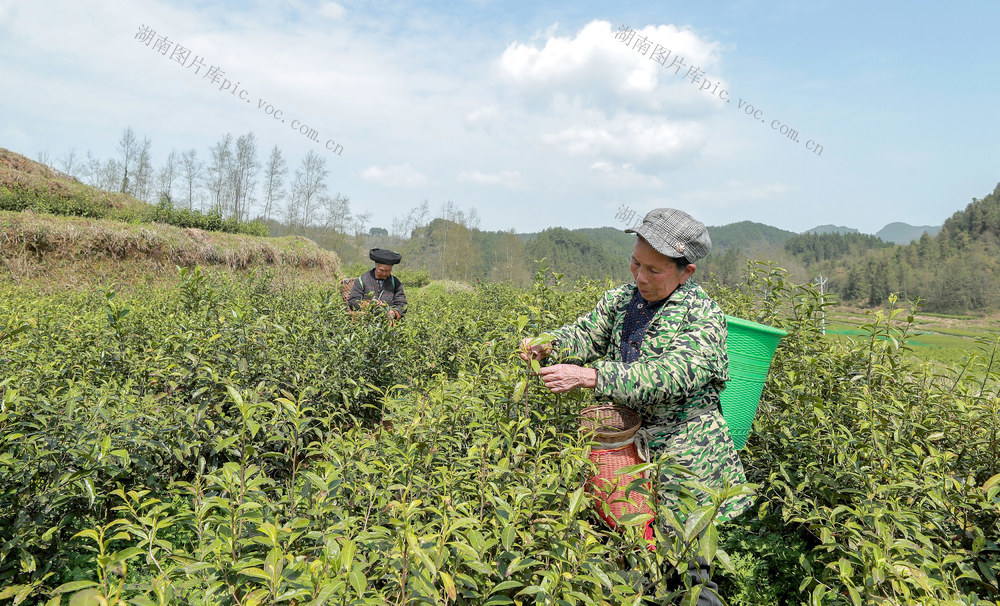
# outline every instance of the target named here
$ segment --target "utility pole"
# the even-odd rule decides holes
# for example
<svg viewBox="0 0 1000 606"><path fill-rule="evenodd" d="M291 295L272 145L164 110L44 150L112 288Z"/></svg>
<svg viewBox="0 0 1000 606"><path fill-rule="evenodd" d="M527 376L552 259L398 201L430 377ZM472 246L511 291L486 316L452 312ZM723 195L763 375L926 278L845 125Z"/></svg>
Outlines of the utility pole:
<svg viewBox="0 0 1000 606"><path fill-rule="evenodd" d="M820 274L815 283L819 286L821 306L820 316L821 320L821 334L825 335L825 286L827 279Z"/></svg>

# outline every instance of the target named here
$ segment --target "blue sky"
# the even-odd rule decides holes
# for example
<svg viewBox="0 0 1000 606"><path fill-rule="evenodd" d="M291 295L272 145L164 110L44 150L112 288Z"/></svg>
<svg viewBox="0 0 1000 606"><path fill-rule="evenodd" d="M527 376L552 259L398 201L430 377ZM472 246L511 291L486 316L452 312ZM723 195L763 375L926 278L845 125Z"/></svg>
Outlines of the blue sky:
<svg viewBox="0 0 1000 606"><path fill-rule="evenodd" d="M386 227L426 199L434 213L449 199L463 209L476 208L483 230L619 225L614 216L622 204L642 212L661 206L679 207L712 226L750 219L797 232L828 222L872 233L893 220L935 226L1000 182L997 56L993 42L1000 9L996 3L722 2L593 3L399 2L244 2L0 0L0 146L34 158L47 152L52 163L71 150L111 158L125 126L151 139L155 164L172 150L196 149L203 160L221 135L254 132L262 153L277 144L293 169L310 149L327 159L329 189L349 197L354 213L372 213L371 224ZM693 83L614 36L623 24L700 70L703 80ZM142 24L204 58L200 76L135 39ZM201 77L212 64L222 68L244 100ZM318 144L290 128L293 119L317 130ZM699 89L705 77L729 95L725 100ZM780 135L781 124L798 131L798 143ZM329 140L344 148L339 156L323 148ZM282 112L278 120L265 112L268 104ZM821 155L806 148L809 141L823 146Z"/></svg>

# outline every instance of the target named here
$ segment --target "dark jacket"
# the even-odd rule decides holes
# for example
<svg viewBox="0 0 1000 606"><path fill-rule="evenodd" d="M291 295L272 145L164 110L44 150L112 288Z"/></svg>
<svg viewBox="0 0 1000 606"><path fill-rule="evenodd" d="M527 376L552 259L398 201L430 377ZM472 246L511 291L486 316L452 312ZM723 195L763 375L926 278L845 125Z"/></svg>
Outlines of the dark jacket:
<svg viewBox="0 0 1000 606"><path fill-rule="evenodd" d="M405 313L407 303L403 287L399 279L391 275L379 285L379 281L375 277L375 268L363 274L355 281L347 301L349 306L353 310L360 309L360 305L363 299L375 299L385 304L390 308L396 310L402 317Z"/></svg>

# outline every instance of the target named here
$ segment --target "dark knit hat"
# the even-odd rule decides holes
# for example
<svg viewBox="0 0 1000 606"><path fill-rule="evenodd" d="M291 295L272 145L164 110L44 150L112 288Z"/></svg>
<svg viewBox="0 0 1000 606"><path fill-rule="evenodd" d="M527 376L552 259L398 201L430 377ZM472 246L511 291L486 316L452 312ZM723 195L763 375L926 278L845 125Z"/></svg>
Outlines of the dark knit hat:
<svg viewBox="0 0 1000 606"><path fill-rule="evenodd" d="M377 264L381 264L394 265L400 263L402 257L400 254L387 249L371 248L369 254L369 258Z"/></svg>
<svg viewBox="0 0 1000 606"><path fill-rule="evenodd" d="M658 208L647 213L639 227L626 229L625 233L634 233L642 237L658 252L672 258L686 258L688 262L693 262L706 256L713 247L706 226L683 211L667 208Z"/></svg>

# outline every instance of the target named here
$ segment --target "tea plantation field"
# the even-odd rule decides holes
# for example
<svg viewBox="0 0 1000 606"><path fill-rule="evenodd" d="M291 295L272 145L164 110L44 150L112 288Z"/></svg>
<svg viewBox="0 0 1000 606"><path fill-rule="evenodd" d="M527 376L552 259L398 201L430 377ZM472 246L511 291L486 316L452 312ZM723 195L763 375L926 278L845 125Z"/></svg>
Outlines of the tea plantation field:
<svg viewBox="0 0 1000 606"><path fill-rule="evenodd" d="M488 284L454 292L435 284L408 292L412 305L405 320L393 327L378 313L354 317L346 312L335 286L282 285L265 273L215 274L184 268L167 287L93 288L58 292L0 283L0 604L399 604L693 604L696 591L670 581L697 554L711 561L727 603L740 605L997 604L1000 562L1000 456L997 337L985 332L961 364L925 363L906 346L915 329L906 309L880 311L854 326L856 338L829 339L820 334L818 297L811 288L791 285L781 271L759 266L740 289L712 289L727 313L787 329L773 364L754 430L742 455L748 474L758 506L734 522L715 524L716 505L655 512L674 532L659 532L652 552L633 528L611 532L596 515L583 485L592 472L589 442L577 432L576 411L589 403L586 394L550 395L529 375L515 352L518 340L559 326L591 308L607 284L557 288L542 272L530 290Z"/></svg>
<svg viewBox="0 0 1000 606"><path fill-rule="evenodd" d="M959 366L968 361L969 355L977 352L982 341L990 341L1000 329L1000 318L995 315L971 316L952 316L939 314L925 313L918 310L915 314L907 344L910 348L909 354L922 360L939 363L943 366ZM860 311L848 308L829 308L826 315L826 334L835 339L852 338L856 339L868 336L862 327L871 321L871 310Z"/></svg>

